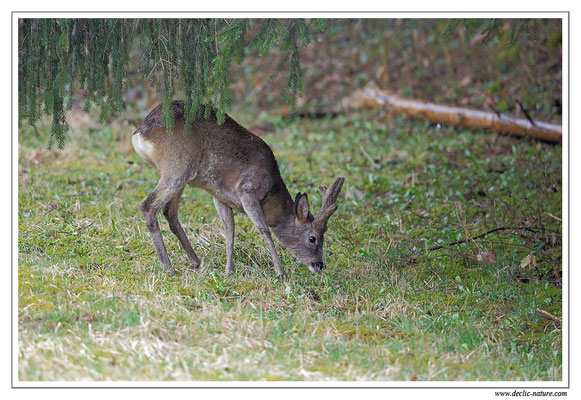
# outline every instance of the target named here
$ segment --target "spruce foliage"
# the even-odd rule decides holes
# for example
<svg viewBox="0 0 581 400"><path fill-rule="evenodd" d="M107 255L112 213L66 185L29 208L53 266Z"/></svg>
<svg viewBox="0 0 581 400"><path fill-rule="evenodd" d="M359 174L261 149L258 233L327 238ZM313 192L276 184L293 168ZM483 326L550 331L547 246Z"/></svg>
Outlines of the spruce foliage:
<svg viewBox="0 0 581 400"><path fill-rule="evenodd" d="M18 19L18 98L19 126L25 121L34 126L42 115L52 115L52 131L49 146L63 147L68 129L65 112L71 106L74 93L78 90L86 90L85 110L89 110L94 105L99 106L101 120L109 120L123 110L123 95L127 89L128 73L137 69L140 79L151 81L163 103L162 121L172 133L174 124L171 106L175 94L179 91L185 95L186 132L196 118L209 117L215 109L219 124L224 121L226 110L231 101L230 72L233 62L242 63L248 51L253 50L262 56L277 47L282 56L271 75L274 80L283 70L288 73L286 87L281 95L292 108L303 90L299 47L309 45L314 33L330 29L333 20L319 19L51 19ZM466 40L479 31L484 37L482 43L490 43L501 37L506 25L510 26L506 44L514 44L522 40L535 40L536 20L516 19L452 19L441 34L442 40L447 40L461 28L466 32ZM140 53L138 65L131 65L134 52Z"/></svg>
<svg viewBox="0 0 581 400"><path fill-rule="evenodd" d="M52 133L49 145L63 148L68 127L64 112L73 105L71 100L75 91L81 89L86 91L85 110L97 105L101 111L100 118L107 121L123 110L123 95L127 88L127 77L130 66L130 52L135 45L141 53L138 71L142 78L151 80L163 100L162 118L169 131L173 130L172 100L177 91L185 93L186 127L190 126L195 118L207 117L215 108L219 124L224 121L226 109L231 101L230 82L230 69L233 62L242 63L248 49L255 48L261 56L277 46L284 56L272 75L274 77L288 66L288 81L283 96L291 106L302 93L302 86L299 47L309 44L312 34L325 28L325 21L296 19L287 20L269 19L256 20L242 19L19 19L18 25L19 55L18 64L19 124L26 121L33 126L43 114L52 115Z"/></svg>

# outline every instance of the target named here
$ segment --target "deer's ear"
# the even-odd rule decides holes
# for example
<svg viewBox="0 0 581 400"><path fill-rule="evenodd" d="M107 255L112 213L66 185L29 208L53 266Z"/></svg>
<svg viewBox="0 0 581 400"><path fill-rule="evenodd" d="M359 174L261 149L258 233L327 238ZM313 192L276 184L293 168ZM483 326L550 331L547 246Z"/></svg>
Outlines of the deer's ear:
<svg viewBox="0 0 581 400"><path fill-rule="evenodd" d="M295 208L296 206L296 205L301 196L301 193L300 192L296 192L298 193L296 194L294 202L295 202Z"/></svg>
<svg viewBox="0 0 581 400"><path fill-rule="evenodd" d="M297 193L297 196L295 198L295 213L298 219L302 222L309 222L313 218L310 213L310 209L308 200L308 196L305 194Z"/></svg>

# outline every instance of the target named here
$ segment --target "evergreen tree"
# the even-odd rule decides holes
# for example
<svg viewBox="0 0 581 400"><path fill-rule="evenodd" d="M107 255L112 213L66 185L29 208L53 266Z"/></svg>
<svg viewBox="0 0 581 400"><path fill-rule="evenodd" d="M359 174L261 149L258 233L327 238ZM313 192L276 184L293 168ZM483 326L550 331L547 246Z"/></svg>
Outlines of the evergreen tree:
<svg viewBox="0 0 581 400"><path fill-rule="evenodd" d="M80 88L88 91L84 109L88 110L95 104L100 107L102 121L117 115L122 109L132 46L138 45L142 53L139 69L142 79L151 79L163 102L163 121L171 132L173 128L172 100L177 90L185 92L186 128L195 118L208 117L212 108L217 111L218 124L224 121L226 109L231 99L230 86L230 68L233 61L241 64L248 49L255 48L261 56L277 46L284 56L274 72L273 78L288 65L289 75L283 98L293 106L302 93L299 47L309 43L314 32L324 29L325 20L292 19L288 20L270 19L257 20L245 19L18 19L18 64L19 124L26 120L33 126L43 114L53 115L52 133L49 145L64 146L67 123L64 110L70 106L73 93Z"/></svg>
<svg viewBox="0 0 581 400"><path fill-rule="evenodd" d="M19 127L25 120L33 126L44 113L53 117L49 146L63 147L68 127L64 111L73 104L71 100L75 91L82 89L88 92L84 107L87 111L95 104L101 108L100 120L107 120L121 112L130 64L130 52L134 45L141 53L138 71L143 80L150 79L162 99L163 107L162 118L169 131L173 130L172 100L177 91L185 93L186 128L190 126L195 118L209 117L211 110L215 108L219 124L224 121L225 111L231 100L230 83L230 68L233 62L241 63L249 49L264 55L277 46L283 56L270 77L275 77L288 66L287 86L281 95L293 107L303 91L299 48L308 44L314 34L328 27L328 20L315 19L52 19L18 19L18 103ZM486 42L499 35L506 19L456 19L451 21L441 36L445 41L460 26L468 32L482 31ZM513 19L510 41L515 42L524 31L528 39L530 30L534 31L536 20ZM363 22L358 20L345 20L356 23Z"/></svg>

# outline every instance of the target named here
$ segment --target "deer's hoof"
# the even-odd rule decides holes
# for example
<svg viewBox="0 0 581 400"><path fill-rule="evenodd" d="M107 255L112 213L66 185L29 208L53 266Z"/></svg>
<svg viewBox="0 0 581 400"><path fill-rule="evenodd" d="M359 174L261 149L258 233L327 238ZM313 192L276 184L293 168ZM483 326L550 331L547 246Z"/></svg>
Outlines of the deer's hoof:
<svg viewBox="0 0 581 400"><path fill-rule="evenodd" d="M199 261L196 263L191 263L189 266L190 269L192 269L196 270L200 268L202 263L203 262Z"/></svg>

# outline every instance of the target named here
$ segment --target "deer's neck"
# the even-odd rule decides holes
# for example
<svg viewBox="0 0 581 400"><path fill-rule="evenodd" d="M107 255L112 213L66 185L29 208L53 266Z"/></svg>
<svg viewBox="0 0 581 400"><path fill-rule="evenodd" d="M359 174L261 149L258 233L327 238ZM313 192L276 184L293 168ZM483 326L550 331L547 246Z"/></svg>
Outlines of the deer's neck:
<svg viewBox="0 0 581 400"><path fill-rule="evenodd" d="M294 207L294 203L284 183L281 178L279 185L271 191L267 197L262 201L262 207L268 225L277 237L284 243L284 238L294 226L295 218Z"/></svg>

